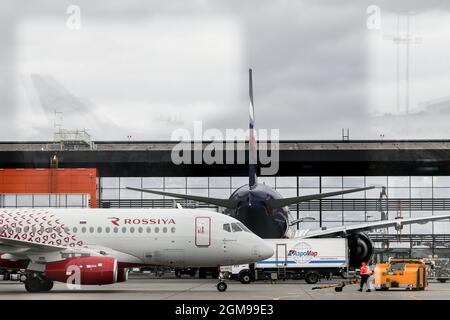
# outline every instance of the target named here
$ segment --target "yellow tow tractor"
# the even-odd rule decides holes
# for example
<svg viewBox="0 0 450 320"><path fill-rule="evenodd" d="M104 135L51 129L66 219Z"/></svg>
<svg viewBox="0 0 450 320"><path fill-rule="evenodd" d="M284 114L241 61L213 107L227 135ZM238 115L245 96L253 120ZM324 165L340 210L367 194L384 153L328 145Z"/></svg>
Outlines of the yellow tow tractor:
<svg viewBox="0 0 450 320"><path fill-rule="evenodd" d="M387 263L376 264L373 275L373 283L376 290L389 290L389 288L405 288L408 290L425 290L425 287L428 286L427 275L427 268L424 260L420 259L398 259L390 258Z"/></svg>

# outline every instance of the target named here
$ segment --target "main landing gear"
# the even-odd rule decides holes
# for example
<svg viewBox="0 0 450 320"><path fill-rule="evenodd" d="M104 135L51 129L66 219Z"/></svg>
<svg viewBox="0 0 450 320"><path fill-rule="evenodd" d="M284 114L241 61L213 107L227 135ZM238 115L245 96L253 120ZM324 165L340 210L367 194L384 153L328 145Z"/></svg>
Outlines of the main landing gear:
<svg viewBox="0 0 450 320"><path fill-rule="evenodd" d="M46 292L50 291L53 287L53 281L49 279L45 276L43 274L35 273L31 273L29 274L28 274L25 281L24 280L26 290L31 293L42 292Z"/></svg>
<svg viewBox="0 0 450 320"><path fill-rule="evenodd" d="M227 285L226 283L223 275L221 271L219 274L219 283L217 285L217 289L219 292L223 292L227 290Z"/></svg>

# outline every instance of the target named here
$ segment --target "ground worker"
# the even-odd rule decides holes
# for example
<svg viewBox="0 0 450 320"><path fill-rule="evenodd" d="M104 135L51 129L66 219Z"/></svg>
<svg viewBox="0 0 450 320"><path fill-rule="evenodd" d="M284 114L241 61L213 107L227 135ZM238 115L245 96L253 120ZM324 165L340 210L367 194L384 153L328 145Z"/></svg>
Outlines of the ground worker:
<svg viewBox="0 0 450 320"><path fill-rule="evenodd" d="M364 284L366 284L367 289L366 292L371 292L369 282L368 284L368 280L371 274L371 271L369 266L367 266L365 262L362 262L362 264L360 270L360 274L361 278L360 287L358 291L362 292Z"/></svg>

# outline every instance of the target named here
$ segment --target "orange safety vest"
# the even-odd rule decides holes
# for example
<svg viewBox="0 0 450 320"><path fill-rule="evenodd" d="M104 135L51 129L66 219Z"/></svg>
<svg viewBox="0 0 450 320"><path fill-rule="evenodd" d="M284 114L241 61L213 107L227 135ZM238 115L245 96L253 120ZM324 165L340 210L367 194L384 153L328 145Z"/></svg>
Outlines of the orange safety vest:
<svg viewBox="0 0 450 320"><path fill-rule="evenodd" d="M360 273L362 275L371 275L371 271L369 267L367 266L363 266L362 268L361 266Z"/></svg>

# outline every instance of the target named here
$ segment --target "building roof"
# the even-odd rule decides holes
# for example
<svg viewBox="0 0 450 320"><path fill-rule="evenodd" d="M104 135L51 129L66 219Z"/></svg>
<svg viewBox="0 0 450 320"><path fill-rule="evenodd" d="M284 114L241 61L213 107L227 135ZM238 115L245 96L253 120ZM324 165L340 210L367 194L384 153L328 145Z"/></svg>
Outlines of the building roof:
<svg viewBox="0 0 450 320"><path fill-rule="evenodd" d="M279 168L278 175L337 175L450 175L450 140L362 140L340 141L326 140L308 141L280 141L279 146ZM171 141L95 141L91 146L83 145L66 145L58 142L0 142L0 168L49 168L49 158L57 154L60 167L98 168L100 176L246 176L248 170L247 165L230 163L208 165L204 163L175 165L171 159L172 148L178 143ZM232 149L243 150L243 143L219 144L216 150L220 151ZM204 142L202 147L198 144L192 144L194 152L200 152L210 142ZM258 149L266 149L262 144Z"/></svg>
<svg viewBox="0 0 450 320"><path fill-rule="evenodd" d="M282 150L421 150L444 149L450 149L450 140L352 140L348 141L336 140L285 140L279 142L279 149ZM75 150L109 151L134 150L138 151L155 150L170 150L179 142L169 141L92 141L95 146L92 150L89 146L81 145ZM54 151L63 150L61 143L50 141L25 141L21 142L17 141L0 141L0 151ZM242 142L229 142L223 141L222 145L231 144L242 145ZM203 142L204 146L211 142Z"/></svg>

